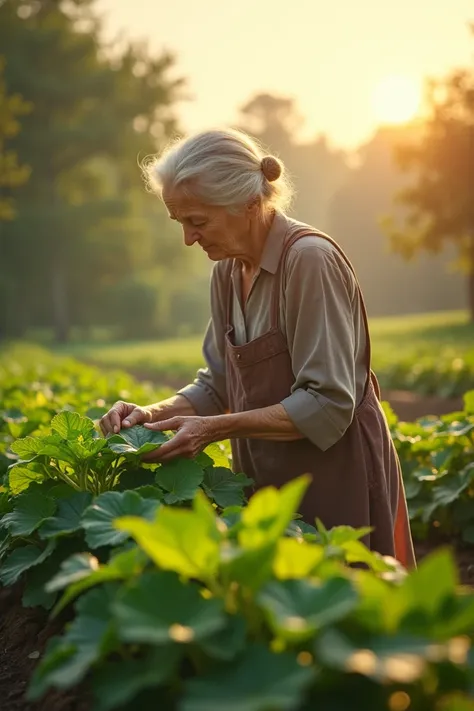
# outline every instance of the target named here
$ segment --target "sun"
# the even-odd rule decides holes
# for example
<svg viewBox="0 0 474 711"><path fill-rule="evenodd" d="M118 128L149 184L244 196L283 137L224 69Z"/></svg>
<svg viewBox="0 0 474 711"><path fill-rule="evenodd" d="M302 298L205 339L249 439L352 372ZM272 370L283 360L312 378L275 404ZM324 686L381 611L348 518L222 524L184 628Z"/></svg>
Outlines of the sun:
<svg viewBox="0 0 474 711"><path fill-rule="evenodd" d="M394 75L396 76L388 76L381 80L374 90L373 97L373 108L376 120L381 123L386 124L401 124L409 121L415 117L419 110L421 102L421 95L420 88L414 80L407 77Z"/></svg>

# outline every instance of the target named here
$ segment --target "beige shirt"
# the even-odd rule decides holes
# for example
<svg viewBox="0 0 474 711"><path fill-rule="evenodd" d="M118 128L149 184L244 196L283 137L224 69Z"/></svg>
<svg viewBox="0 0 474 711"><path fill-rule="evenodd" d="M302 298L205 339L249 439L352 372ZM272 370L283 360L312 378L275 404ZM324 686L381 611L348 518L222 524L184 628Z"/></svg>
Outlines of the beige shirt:
<svg viewBox="0 0 474 711"><path fill-rule="evenodd" d="M326 450L342 437L352 420L355 408L362 399L367 372L365 361L366 337L359 293L354 276L342 257L330 242L319 236L307 236L299 239L289 250L280 290L280 326L286 339L291 357L295 379L291 392L281 403L298 430L322 450ZM228 260L216 263L211 277L211 319L204 339L203 352L207 367L199 371L194 382L179 391L192 403L199 415L216 415L227 411L225 348L227 284ZM232 270L233 308L232 318L236 345L242 345L266 333L271 328L270 311L272 292L288 226L295 222L277 212L267 239L260 264L244 308L242 308L240 263L236 261Z"/></svg>

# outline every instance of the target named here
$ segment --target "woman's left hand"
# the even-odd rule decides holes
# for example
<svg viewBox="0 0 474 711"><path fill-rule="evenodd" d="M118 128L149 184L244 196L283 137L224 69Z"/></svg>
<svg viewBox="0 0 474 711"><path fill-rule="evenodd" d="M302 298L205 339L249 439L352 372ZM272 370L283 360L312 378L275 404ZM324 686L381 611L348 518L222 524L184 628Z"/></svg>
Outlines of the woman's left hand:
<svg viewBox="0 0 474 711"><path fill-rule="evenodd" d="M143 425L148 429L156 431L176 431L175 435L167 442L154 451L142 456L142 461L164 463L172 460L177 457L192 458L196 456L209 444L215 440L208 417L190 416L178 416L169 419Z"/></svg>

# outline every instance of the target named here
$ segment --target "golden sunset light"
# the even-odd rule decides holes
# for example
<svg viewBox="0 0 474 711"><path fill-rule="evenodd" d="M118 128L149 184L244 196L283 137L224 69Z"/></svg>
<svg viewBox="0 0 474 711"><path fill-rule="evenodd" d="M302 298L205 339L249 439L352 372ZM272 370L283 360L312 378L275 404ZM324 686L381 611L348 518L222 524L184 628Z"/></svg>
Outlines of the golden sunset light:
<svg viewBox="0 0 474 711"><path fill-rule="evenodd" d="M404 76L392 75L394 76L388 76L381 80L374 90L372 101L376 121L385 124L399 124L404 123L414 118L420 108L421 98L421 91L416 82L408 77Z"/></svg>

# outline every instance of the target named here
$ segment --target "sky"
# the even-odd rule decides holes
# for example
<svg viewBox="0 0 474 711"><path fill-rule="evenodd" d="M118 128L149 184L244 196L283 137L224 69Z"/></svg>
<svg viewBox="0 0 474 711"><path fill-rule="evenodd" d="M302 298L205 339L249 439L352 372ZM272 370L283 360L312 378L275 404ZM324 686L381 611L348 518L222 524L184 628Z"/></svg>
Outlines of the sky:
<svg viewBox="0 0 474 711"><path fill-rule="evenodd" d="M240 109L255 93L266 92L293 97L299 110L306 120L303 138L324 133L332 145L350 150L369 138L379 122L399 119L415 110L412 97L420 95L425 77L442 77L453 68L470 64L474 56L474 43L467 24L474 21L474 3L469 0L331 0L148 0L98 0L97 5L103 16L107 37L123 31L129 37L146 39L154 50L170 50L176 57L176 74L186 78L191 101L180 103L177 114L186 132L235 123Z"/></svg>

